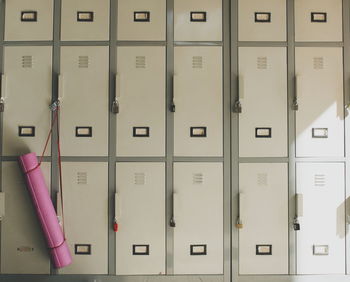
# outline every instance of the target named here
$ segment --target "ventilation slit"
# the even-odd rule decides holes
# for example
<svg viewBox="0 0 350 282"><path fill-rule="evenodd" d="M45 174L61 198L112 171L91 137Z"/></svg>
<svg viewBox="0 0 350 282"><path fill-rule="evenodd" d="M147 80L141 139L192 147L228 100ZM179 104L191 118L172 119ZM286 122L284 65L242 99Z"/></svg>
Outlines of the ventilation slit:
<svg viewBox="0 0 350 282"><path fill-rule="evenodd" d="M144 185L145 183L145 173L135 173L134 177L134 181L135 185Z"/></svg>
<svg viewBox="0 0 350 282"><path fill-rule="evenodd" d="M267 173L258 173L257 176L257 184L260 186L267 186L268 184L268 177Z"/></svg>
<svg viewBox="0 0 350 282"><path fill-rule="evenodd" d="M78 172L77 175L77 184L82 185L86 185L87 183L87 173L85 172Z"/></svg>
<svg viewBox="0 0 350 282"><path fill-rule="evenodd" d="M318 70L323 69L324 69L324 58L322 57L314 57L313 59L313 63L314 69Z"/></svg>
<svg viewBox="0 0 350 282"><path fill-rule="evenodd" d="M202 184L204 180L203 178L203 174L201 173L194 173L193 176L193 184Z"/></svg>
<svg viewBox="0 0 350 282"><path fill-rule="evenodd" d="M267 69L267 57L258 57L257 60L257 68L261 70L263 70Z"/></svg>
<svg viewBox="0 0 350 282"><path fill-rule="evenodd" d="M141 68L146 68L146 57L144 56L136 56L136 68L140 69Z"/></svg>
<svg viewBox="0 0 350 282"><path fill-rule="evenodd" d="M192 68L194 68L195 70L195 68L199 69L203 68L203 57L201 56L193 56L192 59Z"/></svg>
<svg viewBox="0 0 350 282"><path fill-rule="evenodd" d="M33 57L31 56L22 56L22 67L25 68L32 68L33 64Z"/></svg>
<svg viewBox="0 0 350 282"><path fill-rule="evenodd" d="M88 68L89 66L89 57L87 56L79 56L78 63L78 67L81 68Z"/></svg>
<svg viewBox="0 0 350 282"><path fill-rule="evenodd" d="M317 187L324 187L326 184L326 176L323 174L315 174L314 179L314 186Z"/></svg>

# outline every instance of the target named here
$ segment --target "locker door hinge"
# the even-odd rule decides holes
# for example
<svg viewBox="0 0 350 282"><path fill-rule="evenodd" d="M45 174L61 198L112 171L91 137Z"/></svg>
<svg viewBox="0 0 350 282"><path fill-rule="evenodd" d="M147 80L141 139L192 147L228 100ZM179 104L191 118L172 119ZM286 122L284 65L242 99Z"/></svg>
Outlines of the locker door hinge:
<svg viewBox="0 0 350 282"><path fill-rule="evenodd" d="M240 101L238 99L238 102L237 100L233 106L233 112L236 113L242 113L242 105Z"/></svg>

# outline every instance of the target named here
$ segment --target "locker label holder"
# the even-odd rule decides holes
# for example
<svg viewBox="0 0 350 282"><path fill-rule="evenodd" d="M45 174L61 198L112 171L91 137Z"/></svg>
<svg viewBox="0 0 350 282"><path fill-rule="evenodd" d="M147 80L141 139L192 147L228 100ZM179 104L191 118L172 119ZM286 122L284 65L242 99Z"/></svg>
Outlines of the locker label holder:
<svg viewBox="0 0 350 282"><path fill-rule="evenodd" d="M329 246L327 245L314 245L313 248L313 255L318 256L325 256L329 255Z"/></svg>
<svg viewBox="0 0 350 282"><path fill-rule="evenodd" d="M312 138L328 138L328 128L313 128L312 131Z"/></svg>
<svg viewBox="0 0 350 282"><path fill-rule="evenodd" d="M190 245L190 255L192 256L207 255L207 245L203 244L204 245Z"/></svg>
<svg viewBox="0 0 350 282"><path fill-rule="evenodd" d="M19 126L18 129L18 136L23 137L35 137L35 126Z"/></svg>
<svg viewBox="0 0 350 282"><path fill-rule="evenodd" d="M191 127L190 130L190 137L200 138L204 138L207 137L207 127Z"/></svg>
<svg viewBox="0 0 350 282"><path fill-rule="evenodd" d="M150 12L148 11L135 11L134 14L134 22L150 22Z"/></svg>
<svg viewBox="0 0 350 282"><path fill-rule="evenodd" d="M139 138L146 137L150 137L150 128L148 127L133 127L133 137L141 137Z"/></svg>
<svg viewBox="0 0 350 282"><path fill-rule="evenodd" d="M256 255L272 255L272 245L256 245Z"/></svg>
<svg viewBox="0 0 350 282"><path fill-rule="evenodd" d="M269 12L255 12L255 22L258 23L271 23L271 13Z"/></svg>
<svg viewBox="0 0 350 282"><path fill-rule="evenodd" d="M22 11L21 14L21 21L24 22L37 22L37 11Z"/></svg>
<svg viewBox="0 0 350 282"><path fill-rule="evenodd" d="M150 253L150 246L148 245L133 245L132 252L133 255L149 255Z"/></svg>
<svg viewBox="0 0 350 282"><path fill-rule="evenodd" d="M77 21L80 22L93 22L94 20L94 12L90 11L78 11L77 14Z"/></svg>
<svg viewBox="0 0 350 282"><path fill-rule="evenodd" d="M190 18L191 22L206 22L207 20L207 12L203 11L192 11L190 14Z"/></svg>
<svg viewBox="0 0 350 282"><path fill-rule="evenodd" d="M311 22L316 23L326 23L327 21L327 13L323 12L311 12Z"/></svg>
<svg viewBox="0 0 350 282"><path fill-rule="evenodd" d="M256 128L255 131L255 137L258 138L271 138L272 136L272 128L267 128L267 127L265 128Z"/></svg>
<svg viewBox="0 0 350 282"><path fill-rule="evenodd" d="M91 255L91 244L75 244L74 246L75 254L78 255Z"/></svg>
<svg viewBox="0 0 350 282"><path fill-rule="evenodd" d="M75 136L78 137L92 137L92 127L89 127L86 126L82 127L76 127L76 129Z"/></svg>

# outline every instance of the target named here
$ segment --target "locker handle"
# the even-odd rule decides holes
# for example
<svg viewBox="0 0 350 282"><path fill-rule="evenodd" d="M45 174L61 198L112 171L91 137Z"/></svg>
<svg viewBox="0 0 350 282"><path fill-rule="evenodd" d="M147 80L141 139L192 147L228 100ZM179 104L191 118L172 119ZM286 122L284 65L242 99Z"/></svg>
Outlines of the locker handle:
<svg viewBox="0 0 350 282"><path fill-rule="evenodd" d="M294 96L293 101L292 108L294 111L298 111L299 107L298 100L298 76L295 76L294 79Z"/></svg>
<svg viewBox="0 0 350 282"><path fill-rule="evenodd" d="M176 227L175 214L176 196L177 198L176 193L173 193L172 196L172 215L170 221L170 227Z"/></svg>
<svg viewBox="0 0 350 282"><path fill-rule="evenodd" d="M114 100L112 104L112 113L117 114L119 113L120 107L118 98L119 98L121 94L120 87L120 76L121 75L117 74L115 76L115 93Z"/></svg>
<svg viewBox="0 0 350 282"><path fill-rule="evenodd" d="M5 215L5 194L4 192L0 192L0 221L2 221L4 219Z"/></svg>
<svg viewBox="0 0 350 282"><path fill-rule="evenodd" d="M5 74L2 74L1 77L1 88L0 105L0 112L4 112L5 100L7 89L7 83Z"/></svg>
<svg viewBox="0 0 350 282"><path fill-rule="evenodd" d="M64 97L64 78L62 74L59 74L58 77L58 101L61 102Z"/></svg>
<svg viewBox="0 0 350 282"><path fill-rule="evenodd" d="M242 76L238 75L237 78L237 97L232 109L234 113L242 113L242 108L241 99L245 98L244 97L244 88L243 90L244 84L243 80L244 81Z"/></svg>
<svg viewBox="0 0 350 282"><path fill-rule="evenodd" d="M120 198L118 194L119 193L115 193L114 200L114 205L115 203L114 210L114 217L113 228L115 232L117 232L119 227L119 222L121 214L120 205Z"/></svg>
<svg viewBox="0 0 350 282"><path fill-rule="evenodd" d="M62 208L61 200L61 196L60 192L57 192L56 195L56 208L57 218L60 225L62 226L62 215L61 206Z"/></svg>
<svg viewBox="0 0 350 282"><path fill-rule="evenodd" d="M172 92L171 94L172 98L170 107L170 111L174 113L176 112L175 97L175 75L172 75L171 80L171 86Z"/></svg>
<svg viewBox="0 0 350 282"><path fill-rule="evenodd" d="M235 226L236 226L237 229L242 229L243 227L243 217L242 213L243 207L244 194L242 192L238 194L238 214Z"/></svg>
<svg viewBox="0 0 350 282"><path fill-rule="evenodd" d="M295 197L296 213L296 217L298 218L303 216L303 194L296 194Z"/></svg>

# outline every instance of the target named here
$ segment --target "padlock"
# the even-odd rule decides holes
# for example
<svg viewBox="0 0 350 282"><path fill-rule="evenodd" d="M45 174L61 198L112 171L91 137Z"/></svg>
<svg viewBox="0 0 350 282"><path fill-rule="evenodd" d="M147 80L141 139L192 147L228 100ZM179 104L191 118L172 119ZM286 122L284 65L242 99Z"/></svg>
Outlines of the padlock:
<svg viewBox="0 0 350 282"><path fill-rule="evenodd" d="M172 104L170 106L170 111L174 113L176 110L176 106L174 102L172 102Z"/></svg>
<svg viewBox="0 0 350 282"><path fill-rule="evenodd" d="M241 219L238 218L235 225L237 229L242 229L243 228L243 224L241 220Z"/></svg>
<svg viewBox="0 0 350 282"><path fill-rule="evenodd" d="M300 224L297 218L295 218L293 223L293 227L295 231L299 231L300 229Z"/></svg>

